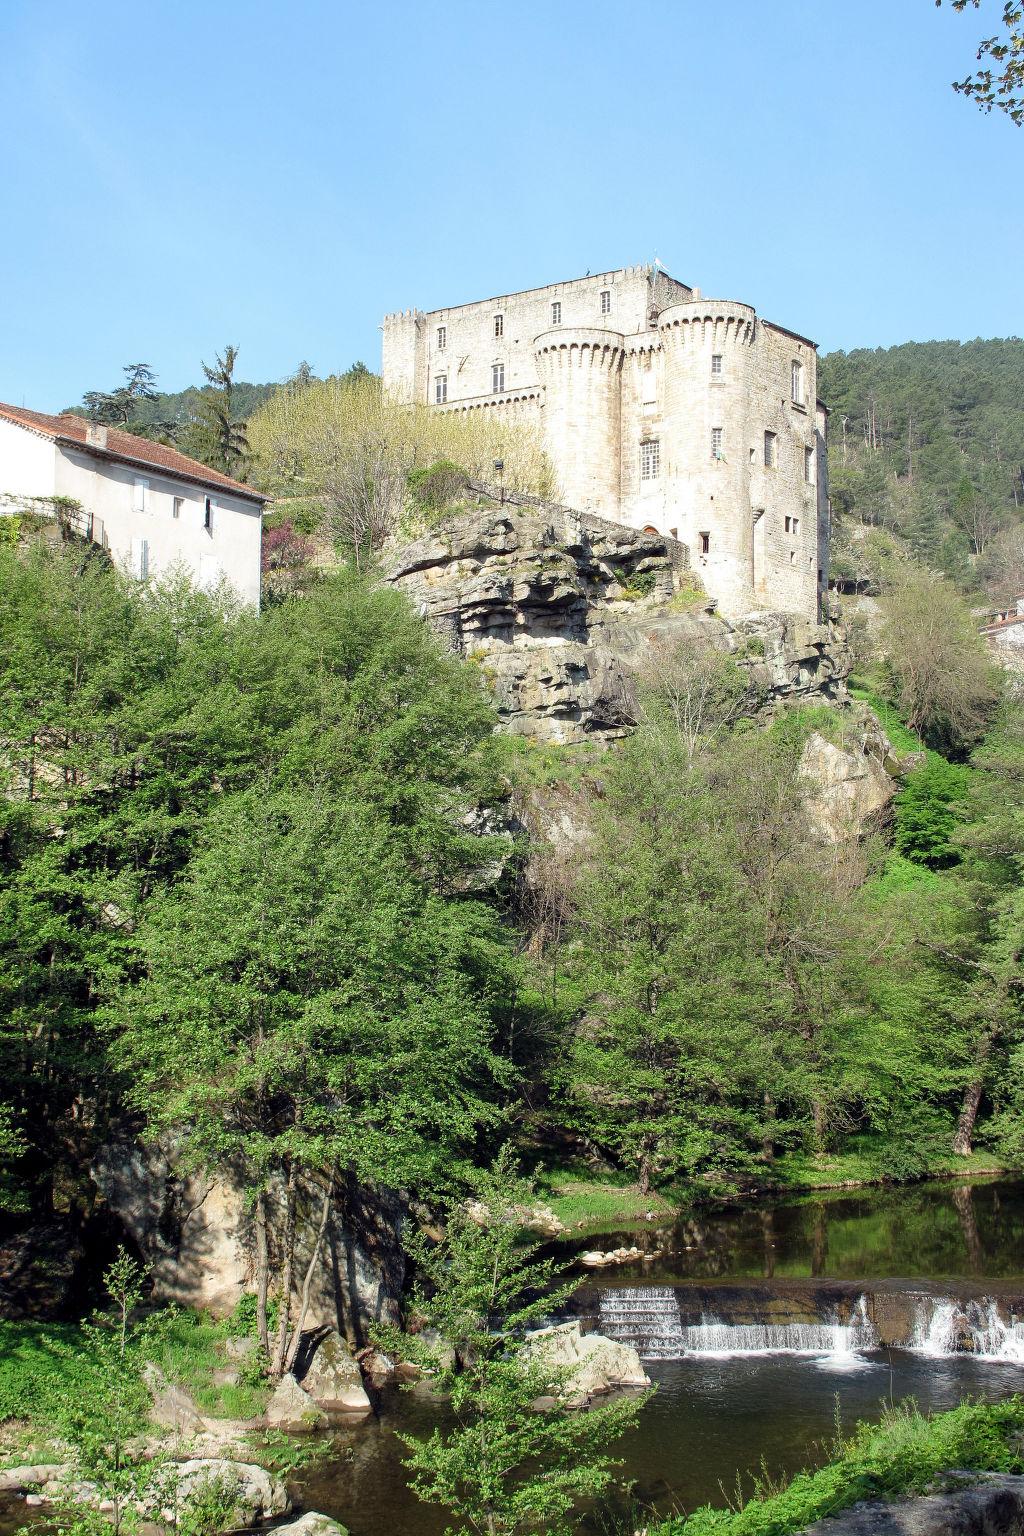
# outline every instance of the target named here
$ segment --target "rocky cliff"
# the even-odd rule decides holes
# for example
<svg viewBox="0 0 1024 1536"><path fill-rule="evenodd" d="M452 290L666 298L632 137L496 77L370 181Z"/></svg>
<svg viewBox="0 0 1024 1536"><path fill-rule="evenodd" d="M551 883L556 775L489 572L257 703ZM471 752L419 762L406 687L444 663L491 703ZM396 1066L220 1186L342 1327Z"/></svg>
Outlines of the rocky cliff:
<svg viewBox="0 0 1024 1536"><path fill-rule="evenodd" d="M560 744L616 738L634 724L633 678L640 666L656 664L659 648L703 643L732 654L749 676L752 700L758 709L791 698L845 699L850 657L841 628L788 615L758 613L732 624L718 616L689 571L685 546L668 537L627 528L567 508L519 496L502 504L487 501L390 553L385 579L406 593L448 644L480 665L493 688L502 730Z"/></svg>

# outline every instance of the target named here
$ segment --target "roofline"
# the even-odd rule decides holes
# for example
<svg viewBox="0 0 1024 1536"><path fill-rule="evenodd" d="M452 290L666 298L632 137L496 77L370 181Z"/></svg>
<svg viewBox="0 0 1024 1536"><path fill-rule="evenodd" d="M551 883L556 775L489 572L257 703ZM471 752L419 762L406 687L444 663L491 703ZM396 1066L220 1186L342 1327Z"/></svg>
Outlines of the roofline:
<svg viewBox="0 0 1024 1536"><path fill-rule="evenodd" d="M425 318L447 311L497 303L503 300L542 292L553 287L563 287L574 283L599 280L622 274L641 271L647 273L658 271L667 278L692 292L692 286L674 277L663 267L654 267L653 263L641 263L633 267L624 267L538 285L527 289L501 293L474 301L441 306L431 311L418 312ZM392 318L401 318L406 312L396 311L385 316L385 320Z"/></svg>
<svg viewBox="0 0 1024 1536"><path fill-rule="evenodd" d="M762 319L761 323L790 337L804 343L812 348L817 352L818 348L818 343L812 339L806 336L776 322L765 319Z"/></svg>
<svg viewBox="0 0 1024 1536"><path fill-rule="evenodd" d="M72 448L101 460L106 459L126 464L183 482L197 484L213 491L218 491L265 505L270 498L262 493L225 477L226 482L210 479L198 474L193 474L145 459L135 457L93 444L83 443L67 435L55 432L52 439L62 447Z"/></svg>
<svg viewBox="0 0 1024 1536"><path fill-rule="evenodd" d="M55 427L48 427L36 421L26 421L20 418L17 407L7 407L0 402L0 419L62 446L77 449L99 459L107 459L160 473L179 481L198 484L213 490L229 491L242 499L252 500L264 505L272 498L225 475L213 480L202 474L193 474L144 458L123 453L114 448L82 442ZM65 412L60 414L83 423L88 428L94 424L72 412ZM208 468L187 455L180 454L201 471ZM57 423L61 416L51 417Z"/></svg>

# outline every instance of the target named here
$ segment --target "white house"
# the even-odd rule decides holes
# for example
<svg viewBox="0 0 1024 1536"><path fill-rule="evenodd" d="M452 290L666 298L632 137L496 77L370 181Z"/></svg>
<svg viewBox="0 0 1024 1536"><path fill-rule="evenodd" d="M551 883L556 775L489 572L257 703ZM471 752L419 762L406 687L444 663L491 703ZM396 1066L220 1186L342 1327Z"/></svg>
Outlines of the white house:
<svg viewBox="0 0 1024 1536"><path fill-rule="evenodd" d="M208 589L224 578L245 602L259 605L263 496L257 491L162 444L69 414L50 415L0 403L0 514L30 509L34 498L71 497L82 509L82 533L107 549L118 564L142 578L163 575L177 565L188 570L197 584Z"/></svg>

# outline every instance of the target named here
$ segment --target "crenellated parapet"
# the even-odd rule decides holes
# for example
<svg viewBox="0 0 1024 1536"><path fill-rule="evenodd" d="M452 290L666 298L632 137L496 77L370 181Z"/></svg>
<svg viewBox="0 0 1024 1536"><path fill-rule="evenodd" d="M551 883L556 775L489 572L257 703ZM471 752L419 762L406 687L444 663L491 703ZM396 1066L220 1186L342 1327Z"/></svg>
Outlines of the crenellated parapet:
<svg viewBox="0 0 1024 1536"><path fill-rule="evenodd" d="M734 301L712 301L701 299L673 304L662 312L658 319L658 330L666 346L675 347L707 346L720 351L734 345L753 345L757 332L757 316L753 307Z"/></svg>
<svg viewBox="0 0 1024 1536"><path fill-rule="evenodd" d="M579 327L559 327L537 335L534 344L534 355L542 378L556 371L571 368L605 369L611 372L617 371L622 365L624 338L620 334L603 329Z"/></svg>

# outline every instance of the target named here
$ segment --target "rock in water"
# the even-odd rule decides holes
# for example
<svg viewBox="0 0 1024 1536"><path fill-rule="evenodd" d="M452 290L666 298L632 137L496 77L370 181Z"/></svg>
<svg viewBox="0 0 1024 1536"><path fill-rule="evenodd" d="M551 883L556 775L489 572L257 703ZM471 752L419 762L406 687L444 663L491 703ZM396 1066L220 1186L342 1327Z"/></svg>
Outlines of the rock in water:
<svg viewBox="0 0 1024 1536"><path fill-rule="evenodd" d="M349 1536L348 1529L324 1514L314 1511L309 1511L298 1519L275 1528L274 1536Z"/></svg>
<svg viewBox="0 0 1024 1536"><path fill-rule="evenodd" d="M325 1416L311 1396L302 1388L291 1373L286 1373L278 1384L267 1406L265 1417L268 1424L286 1432L300 1432L325 1424Z"/></svg>
<svg viewBox="0 0 1024 1536"><path fill-rule="evenodd" d="M173 1524L184 1499L206 1487L217 1487L234 1500L234 1518L237 1525L250 1525L257 1519L270 1519L291 1511L291 1502L283 1481L257 1465L220 1458L198 1458L170 1466L167 1471L174 1484L172 1499L165 1488L160 1501L167 1504L161 1511L162 1518Z"/></svg>
<svg viewBox="0 0 1024 1536"><path fill-rule="evenodd" d="M361 1372L345 1341L336 1330L331 1330L318 1344L302 1379L301 1389L321 1408L331 1412L371 1412L371 1405L363 1384Z"/></svg>
<svg viewBox="0 0 1024 1536"><path fill-rule="evenodd" d="M533 1332L527 1338L528 1352L536 1359L567 1375L559 1389L559 1394L572 1406L582 1406L592 1397L620 1387L641 1389L651 1385L637 1352L632 1346L615 1341L596 1333L583 1334L578 1320Z"/></svg>

